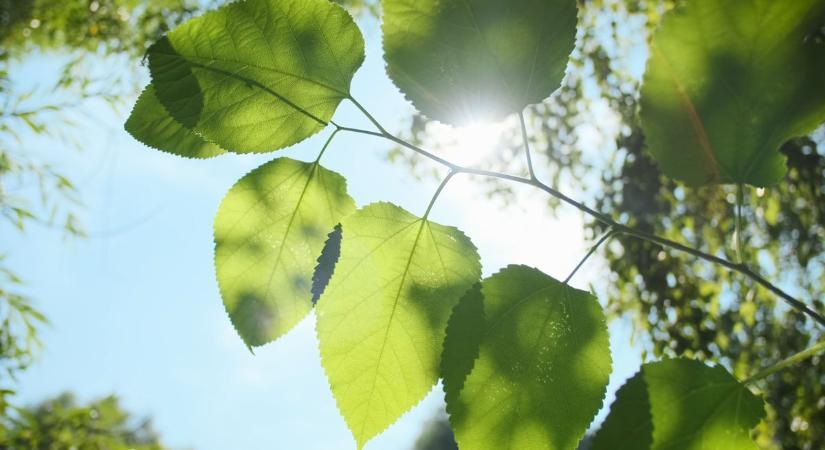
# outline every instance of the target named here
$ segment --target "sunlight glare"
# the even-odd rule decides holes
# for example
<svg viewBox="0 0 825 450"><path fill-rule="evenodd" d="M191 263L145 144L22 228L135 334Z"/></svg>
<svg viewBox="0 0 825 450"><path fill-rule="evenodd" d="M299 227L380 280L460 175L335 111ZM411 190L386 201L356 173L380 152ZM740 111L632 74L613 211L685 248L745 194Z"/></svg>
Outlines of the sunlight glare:
<svg viewBox="0 0 825 450"><path fill-rule="evenodd" d="M504 121L493 123L476 123L461 127L455 127L435 122L429 123L426 128L429 147L438 149L438 153L451 161L464 166L483 168L495 158L496 153L503 151L509 146L503 144L511 137L509 131L514 130L514 121L509 119Z"/></svg>

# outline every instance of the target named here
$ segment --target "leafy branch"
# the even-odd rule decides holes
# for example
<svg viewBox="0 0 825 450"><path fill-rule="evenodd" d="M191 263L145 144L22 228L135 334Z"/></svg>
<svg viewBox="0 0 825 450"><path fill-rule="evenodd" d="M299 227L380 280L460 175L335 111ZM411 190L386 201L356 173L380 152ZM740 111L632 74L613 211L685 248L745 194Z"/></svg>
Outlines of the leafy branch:
<svg viewBox="0 0 825 450"><path fill-rule="evenodd" d="M206 158L225 153L267 152L291 146L331 125L335 128L312 164L279 157L243 176L222 201L214 225L216 275L228 317L248 346L260 346L281 337L314 309L321 362L337 404L360 448L420 401L442 378L452 430L462 448L573 449L604 400L611 363L606 320L596 298L567 284L574 274L612 235L623 234L699 258L750 278L823 327L825 317L744 264L740 189L737 213L736 262L614 220L537 178L523 109L549 97L559 86L575 42L578 1L383 0L383 46L388 76L422 114L451 126L518 115L528 172L526 177L460 165L390 133L350 92L350 84L365 57L363 36L347 12L325 0L246 0L233 3L181 25L150 48L147 55L153 83L144 91L125 128L147 145L184 157ZM650 152L665 174L691 185L724 183L763 186L780 181L785 169L777 146L825 119L825 92L821 86L820 47L803 44L815 19L825 15L825 4L804 0L759 13L782 18L768 31L749 22L730 28L730 18L753 17L751 2L734 2L723 8L713 0L691 0L657 32L640 99L642 124ZM459 173L532 186L594 218L609 229L562 282L527 266L511 265L481 280L481 262L475 245L461 230L429 221L429 214L444 188ZM652 448L703 446L708 438L719 448L754 448L749 432L765 414L760 400L724 369L682 358L645 365L621 390L604 427L596 437L595 450L614 448L617 442L648 442ZM356 208L342 176L321 166L318 161L340 131L383 138L449 169L420 217L386 201ZM331 119L343 100L349 100L373 125L367 129L340 125ZM718 53L708 54L707 48L754 57L716 69ZM673 410L690 411L709 420L671 427ZM710 37L694 27L697 17L723 31ZM725 32L744 29L758 33L760 45ZM788 88L769 98L762 93L776 88L775 76L788 77ZM719 40L711 45L694 45L708 38ZM739 77L750 77L748 83L729 84Z"/></svg>
<svg viewBox="0 0 825 450"><path fill-rule="evenodd" d="M692 255L744 275L772 292L795 309L807 315L821 326L825 327L825 317L801 301L797 299L763 277L745 264L731 261L672 240L625 225L575 200L556 189L543 183L532 175L528 178L497 172L483 170L462 166L449 161L391 134L356 100L351 95L349 99L359 109L376 128L378 132L356 128L346 127L330 122L338 130L380 137L400 145L444 166L457 175L461 173L494 178L527 185L537 188L558 199L576 208L607 226L615 234L624 234ZM530 149L525 147L528 154Z"/></svg>

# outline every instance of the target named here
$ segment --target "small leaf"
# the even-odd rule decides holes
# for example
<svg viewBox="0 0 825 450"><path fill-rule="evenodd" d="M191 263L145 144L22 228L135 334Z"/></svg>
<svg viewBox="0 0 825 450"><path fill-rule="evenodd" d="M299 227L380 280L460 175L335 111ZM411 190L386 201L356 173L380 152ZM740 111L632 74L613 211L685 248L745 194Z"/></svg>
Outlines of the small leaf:
<svg viewBox="0 0 825 450"><path fill-rule="evenodd" d="M351 79L364 59L364 42L359 30L345 10L326 0L245 0L230 4L184 23L151 47L148 56L153 81L159 99L177 121L226 149L238 152L265 152L293 145L323 129L332 116L341 100L348 97Z"/></svg>
<svg viewBox="0 0 825 450"><path fill-rule="evenodd" d="M810 133L825 120L825 43L814 37L825 23L825 3L820 0L800 0L789 2L762 0L692 0L684 2L667 14L651 42L651 54L641 93L641 120L649 150L665 173L693 185L717 183L744 183L759 186L774 184L784 176L786 169L779 147L790 138Z"/></svg>
<svg viewBox="0 0 825 450"><path fill-rule="evenodd" d="M570 287L532 268L521 266L510 266L482 282L481 298L471 293L454 312L463 316L451 318L448 333L459 332L458 336L447 335L442 369L448 412L459 447L477 450L494 449L526 449L571 450L576 447L602 403L609 377L611 361L604 315L596 299L588 293ZM473 350L467 339L479 339L476 360L471 362ZM477 303L483 297L483 316Z"/></svg>
<svg viewBox="0 0 825 450"><path fill-rule="evenodd" d="M699 362L686 359L674 359L644 365L640 371L619 390L609 416L595 436L592 450L610 450L618 448L629 450L696 450L759 449L750 438L750 430L758 424L764 415L763 402L721 367L708 367Z"/></svg>
<svg viewBox="0 0 825 450"><path fill-rule="evenodd" d="M339 408L360 448L426 396L436 382L447 320L453 307L480 276L479 255L470 240L457 229L440 225L414 216L399 207L386 203L376 203L365 207L344 219L341 253L332 278L317 307L317 331L323 365Z"/></svg>
<svg viewBox="0 0 825 450"><path fill-rule="evenodd" d="M462 298L453 310L448 322L440 368L440 374L443 379L445 395L455 398L447 398L447 404L453 404L460 392L467 377L472 369L479 352L479 345L486 331L484 325L483 295L481 289L481 283L476 283Z"/></svg>
<svg viewBox="0 0 825 450"><path fill-rule="evenodd" d="M208 142L191 130L184 127L172 118L156 97L154 88L150 83L139 97L133 110L125 125L125 129L136 139L146 145L165 152L189 158L208 158L216 156L225 152L216 145Z"/></svg>
<svg viewBox="0 0 825 450"><path fill-rule="evenodd" d="M263 165L246 175L228 192L219 209L214 226L216 272L225 307L236 329L248 346L260 346L281 336L297 324L312 308L312 276L317 256L322 252L327 231L355 209L354 202L346 191L345 178L314 163L306 163L286 158L279 158Z"/></svg>
<svg viewBox="0 0 825 450"><path fill-rule="evenodd" d="M389 76L419 111L436 120L455 125L465 125L473 121L499 120L510 114L522 111L527 105L541 102L559 87L575 41L577 14L577 0L383 0L384 51Z"/></svg>
<svg viewBox="0 0 825 450"><path fill-rule="evenodd" d="M336 224L333 230L328 235L321 254L317 260L318 263L313 274L312 281L312 304L316 304L318 300L323 293L331 278L340 255L340 250L342 235L342 231L341 224Z"/></svg>

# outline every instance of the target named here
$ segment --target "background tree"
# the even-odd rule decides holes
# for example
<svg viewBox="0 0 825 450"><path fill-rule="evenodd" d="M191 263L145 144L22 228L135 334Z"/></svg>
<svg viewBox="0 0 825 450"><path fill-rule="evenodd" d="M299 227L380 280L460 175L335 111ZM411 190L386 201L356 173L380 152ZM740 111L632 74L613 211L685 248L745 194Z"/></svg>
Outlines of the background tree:
<svg viewBox="0 0 825 450"><path fill-rule="evenodd" d="M80 405L71 394L66 393L32 407L17 409L13 415L0 419L0 447L7 449L54 450L70 449L85 450L162 450L166 448L162 444L149 419L136 419L124 410L116 397L112 396L93 401L86 405Z"/></svg>

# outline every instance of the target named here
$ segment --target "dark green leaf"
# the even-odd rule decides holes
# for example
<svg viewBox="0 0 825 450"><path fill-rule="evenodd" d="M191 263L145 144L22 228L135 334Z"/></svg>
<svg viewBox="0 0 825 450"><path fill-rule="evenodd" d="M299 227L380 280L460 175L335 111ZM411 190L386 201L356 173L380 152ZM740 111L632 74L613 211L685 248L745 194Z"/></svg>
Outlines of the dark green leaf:
<svg viewBox="0 0 825 450"><path fill-rule="evenodd" d="M825 120L825 44L815 36L825 24L825 3L820 0L797 0L790 2L767 0L692 0L685 2L667 15L651 43L651 55L641 94L641 118L649 149L665 173L693 185L713 183L745 183L762 187L778 181L785 173L784 159L778 148L790 138L810 133Z"/></svg>
<svg viewBox="0 0 825 450"><path fill-rule="evenodd" d="M337 224L334 228L328 235L321 254L317 260L318 263L313 274L312 281L312 303L316 304L328 284L331 277L334 272L335 266L340 256L340 250L342 235L342 231L341 224Z"/></svg>
<svg viewBox="0 0 825 450"><path fill-rule="evenodd" d="M742 450L758 448L750 437L750 430L756 426L764 415L763 402L721 367L708 367L697 361L685 359L673 359L646 365L619 390L610 414L596 435L593 450L612 450L618 448L629 450Z"/></svg>
<svg viewBox="0 0 825 450"><path fill-rule="evenodd" d="M455 307L449 319L444 344L444 349L440 369L440 374L443 379L445 395L450 396L456 396L461 392L464 382L471 371L479 352L479 345L485 334L485 324L483 299L481 283L477 283L469 290ZM458 398L447 398L448 404L452 404Z"/></svg>
<svg viewBox="0 0 825 450"><path fill-rule="evenodd" d="M125 129L136 139L144 144L162 151L189 158L209 158L225 152L217 146L208 142L191 130L184 127L172 118L156 97L154 88L150 83L139 97L135 106L125 125Z"/></svg>
<svg viewBox="0 0 825 450"><path fill-rule="evenodd" d="M455 312L457 316L451 319L448 333L459 332L458 336L449 336L446 341L442 372L450 421L460 448L479 449L526 449L571 450L576 447L602 403L609 376L611 362L605 318L600 306L593 295L570 287L532 268L521 266L510 266L482 282L481 297L471 293ZM474 351L468 340L479 339L476 361L471 362ZM478 304L482 297L483 313Z"/></svg>
<svg viewBox="0 0 825 450"><path fill-rule="evenodd" d="M501 119L510 114L519 112L527 105L541 102L560 86L569 56L573 49L576 31L577 7L574 0L383 0L383 18L384 48L388 74L418 110L430 117L449 124L462 125L476 121Z"/></svg>

